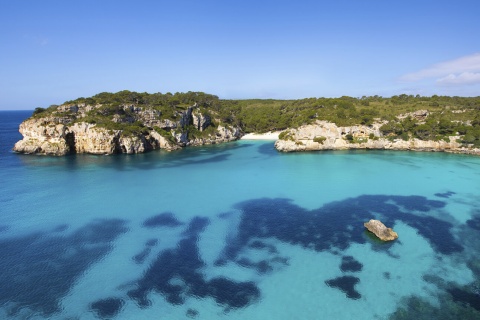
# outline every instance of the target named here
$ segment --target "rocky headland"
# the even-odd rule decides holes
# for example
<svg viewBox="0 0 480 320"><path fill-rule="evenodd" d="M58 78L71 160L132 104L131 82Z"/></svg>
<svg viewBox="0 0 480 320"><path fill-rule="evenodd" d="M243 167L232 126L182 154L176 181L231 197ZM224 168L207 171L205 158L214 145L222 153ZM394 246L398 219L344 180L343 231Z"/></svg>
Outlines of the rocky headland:
<svg viewBox="0 0 480 320"><path fill-rule="evenodd" d="M19 130L24 138L15 144L13 151L30 154L63 155L71 153L108 154L121 153L141 153L155 149L173 150L188 146L212 144L231 141L239 139L242 134L239 127L223 123L215 118L215 112L207 111L196 104L176 110L167 116L163 115L161 111L145 105L125 104L113 107L101 105L91 105L83 103L66 104L39 112L20 124Z"/></svg>
<svg viewBox="0 0 480 320"><path fill-rule="evenodd" d="M371 124L370 126L360 125L344 127L340 127L333 123L325 121L317 121L313 124L305 125L295 129L288 129L284 131L279 135L279 139L275 142L275 149L285 152L303 151L334 150L365 149L416 151L436 151L480 155L480 148L475 148L458 142L459 136L450 136L444 140L422 140L417 138L411 137L404 139L384 135L380 129L385 123L383 122Z"/></svg>

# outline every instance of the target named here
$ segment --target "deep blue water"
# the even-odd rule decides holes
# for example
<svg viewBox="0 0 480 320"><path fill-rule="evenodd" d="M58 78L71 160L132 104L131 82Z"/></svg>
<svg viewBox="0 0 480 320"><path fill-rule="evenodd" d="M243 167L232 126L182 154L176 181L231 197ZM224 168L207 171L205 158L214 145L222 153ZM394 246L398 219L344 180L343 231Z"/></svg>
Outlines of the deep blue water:
<svg viewBox="0 0 480 320"><path fill-rule="evenodd" d="M23 319L361 319L480 319L480 157L434 153L382 152L329 152L282 154L274 150L272 141L241 141L215 146L191 148L173 152L156 151L145 154L104 156L76 155L61 157L22 155L11 152L14 143L19 139L18 124L32 112L0 112L0 318ZM389 243L380 242L365 230L362 223L376 217L399 233L399 239Z"/></svg>

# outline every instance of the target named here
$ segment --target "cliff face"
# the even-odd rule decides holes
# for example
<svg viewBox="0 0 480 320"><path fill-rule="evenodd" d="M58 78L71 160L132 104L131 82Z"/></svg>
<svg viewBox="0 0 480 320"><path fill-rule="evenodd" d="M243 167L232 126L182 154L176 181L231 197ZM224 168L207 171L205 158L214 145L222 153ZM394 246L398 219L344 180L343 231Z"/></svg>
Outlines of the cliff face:
<svg viewBox="0 0 480 320"><path fill-rule="evenodd" d="M470 148L462 146L457 140L458 137L450 137L449 141L439 140L441 141L421 140L412 138L406 141L401 139L392 140L383 136L380 130L381 124L378 123L371 126L366 126L338 127L333 123L318 120L316 124L302 126L296 129L287 129L280 135L281 139L277 140L275 144L276 149L283 152L325 150L369 149L401 150L424 151L439 151L480 155L480 149Z"/></svg>
<svg viewBox="0 0 480 320"><path fill-rule="evenodd" d="M80 105L63 105L45 115L39 114L22 122L19 129L24 138L16 143L13 150L22 153L33 153L53 155L64 155L70 153L110 154L117 153L141 153L155 149L175 150L186 146L212 144L236 140L242 135L239 128L227 125L218 125L214 128L211 116L203 113L194 105L181 112L177 112L171 118L162 116L161 112L152 108L129 105L122 106L118 112L104 116L111 124L115 124L115 128L110 128L104 125L93 123L89 118L91 111L101 110L102 106ZM140 130L128 130L133 123ZM192 128L196 129L196 135L189 134ZM209 128L209 133L204 132Z"/></svg>

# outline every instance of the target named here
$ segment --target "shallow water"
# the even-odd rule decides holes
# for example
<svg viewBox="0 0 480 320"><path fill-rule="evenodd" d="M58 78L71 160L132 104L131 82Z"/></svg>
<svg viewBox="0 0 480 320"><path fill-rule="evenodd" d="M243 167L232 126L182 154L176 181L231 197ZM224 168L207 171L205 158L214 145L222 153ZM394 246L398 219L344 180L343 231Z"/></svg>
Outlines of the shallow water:
<svg viewBox="0 0 480 320"><path fill-rule="evenodd" d="M480 158L460 155L377 151L299 153L283 154L276 152L271 141L244 141L172 152L159 151L138 155L48 157L16 154L9 151L19 137L17 126L29 113L0 111L0 317L15 319L89 319L104 318L127 319L320 319L324 318L343 319L480 318ZM362 223L372 218L379 218L398 232L400 239L391 243L381 243L365 230Z"/></svg>

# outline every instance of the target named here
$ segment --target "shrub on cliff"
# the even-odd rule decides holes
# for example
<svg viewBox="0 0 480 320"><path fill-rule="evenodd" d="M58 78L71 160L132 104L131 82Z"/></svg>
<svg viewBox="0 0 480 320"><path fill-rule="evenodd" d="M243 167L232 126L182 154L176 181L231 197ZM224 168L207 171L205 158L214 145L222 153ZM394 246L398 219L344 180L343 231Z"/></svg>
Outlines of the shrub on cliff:
<svg viewBox="0 0 480 320"><path fill-rule="evenodd" d="M37 115L46 111L46 109L41 107L38 107L34 109L33 114L33 115Z"/></svg>
<svg viewBox="0 0 480 320"><path fill-rule="evenodd" d="M324 140L325 142L327 138L323 136L318 136L314 138L313 141L317 143L323 144Z"/></svg>
<svg viewBox="0 0 480 320"><path fill-rule="evenodd" d="M461 143L474 145L472 146L476 147L480 147L480 126L473 126L469 128L468 128L466 133L463 138L463 139L460 140Z"/></svg>
<svg viewBox="0 0 480 320"><path fill-rule="evenodd" d="M279 140L287 140L294 141L294 138L292 136L290 131L284 131L279 134Z"/></svg>

